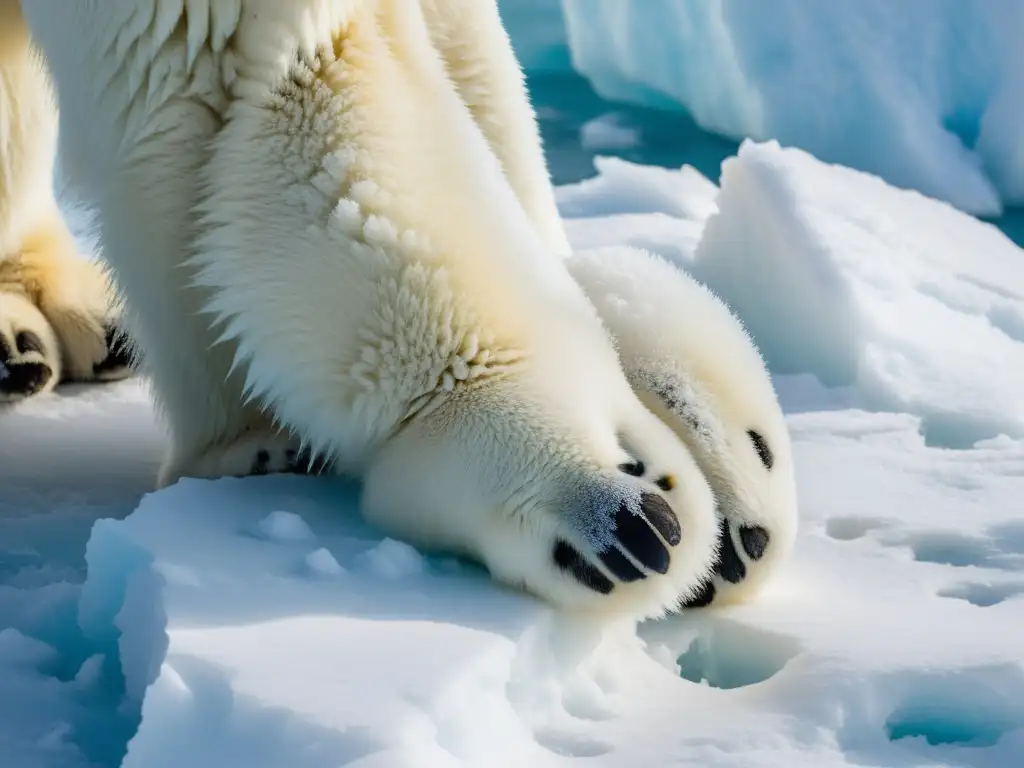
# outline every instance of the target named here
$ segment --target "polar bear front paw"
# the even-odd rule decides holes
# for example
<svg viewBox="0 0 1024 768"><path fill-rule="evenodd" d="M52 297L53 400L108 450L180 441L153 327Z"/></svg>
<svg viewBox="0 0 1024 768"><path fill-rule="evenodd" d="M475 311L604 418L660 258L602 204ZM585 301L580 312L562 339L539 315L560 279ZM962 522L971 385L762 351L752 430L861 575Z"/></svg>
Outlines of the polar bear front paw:
<svg viewBox="0 0 1024 768"><path fill-rule="evenodd" d="M681 529L678 518L664 499L654 493L642 493L639 512L632 510L626 503L620 504L616 512L613 532L614 540L601 548L595 548L595 555L616 580L627 583L647 578L648 572L667 574L671 560L670 548L678 546L681 540ZM583 586L602 594L609 594L616 584L566 539L557 538L552 551L553 561L559 569L569 574Z"/></svg>
<svg viewBox="0 0 1024 768"><path fill-rule="evenodd" d="M556 602L568 606L625 612L636 611L638 616L658 616L663 606L671 609L681 595L696 596L708 578L711 565L716 559L713 501L706 485L694 476L682 484L676 475L648 471L642 461L632 461L620 466L619 470L645 486L637 501L633 499L619 503L613 517L604 521L605 531L595 531L593 526L602 516L589 515L578 521L573 521L571 534L556 533L550 555L555 570L595 597L591 600L569 588L563 598L558 596L567 585L550 584L549 589Z"/></svg>
<svg viewBox="0 0 1024 768"><path fill-rule="evenodd" d="M211 447L191 461L173 461L162 470L158 484L162 488L184 477L214 479L224 477L243 477L255 475L284 474L317 475L331 471L331 462L300 447L295 440L280 432L260 431L246 433L232 442Z"/></svg>
<svg viewBox="0 0 1024 768"><path fill-rule="evenodd" d="M26 299L18 295L0 293L0 404L11 404L52 389L60 377L60 363L58 343L52 329L40 312Z"/></svg>

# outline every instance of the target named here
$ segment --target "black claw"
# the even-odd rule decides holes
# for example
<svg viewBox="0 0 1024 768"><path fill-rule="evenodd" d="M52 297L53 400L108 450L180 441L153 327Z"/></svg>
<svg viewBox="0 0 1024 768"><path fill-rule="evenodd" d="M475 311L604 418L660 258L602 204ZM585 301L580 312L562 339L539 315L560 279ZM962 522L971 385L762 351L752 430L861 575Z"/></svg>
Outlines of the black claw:
<svg viewBox="0 0 1024 768"><path fill-rule="evenodd" d="M269 471L269 466L271 457L269 451L264 449L260 449L254 458L251 469L251 474L256 475L266 475Z"/></svg>
<svg viewBox="0 0 1024 768"><path fill-rule="evenodd" d="M603 564L620 580L624 582L633 582L645 578L645 574L634 565L621 551L613 547L598 555Z"/></svg>
<svg viewBox="0 0 1024 768"><path fill-rule="evenodd" d="M557 540L552 555L554 561L558 568L574 577L579 583L588 588L601 594L609 594L614 588L614 583L595 566L586 560L582 554L570 544L563 540Z"/></svg>
<svg viewBox="0 0 1024 768"><path fill-rule="evenodd" d="M661 526L666 524L666 513L670 520L673 516L665 501L654 494L644 493L641 498L641 509L644 514L638 514L625 502L619 505L616 515L616 535L621 546L644 566L658 573L667 573L670 563L670 556L666 547L652 528L656 519ZM624 563L634 570L637 570L622 556Z"/></svg>
<svg viewBox="0 0 1024 768"><path fill-rule="evenodd" d="M661 535L670 546L677 546L681 540L681 530L678 518L666 500L657 494L649 493L644 493L642 497L642 509L648 521Z"/></svg>
<svg viewBox="0 0 1024 768"><path fill-rule="evenodd" d="M37 362L26 363L6 364L6 376L0 380L0 391L8 394L31 395L41 390L49 381L54 373L47 363Z"/></svg>
<svg viewBox="0 0 1024 768"><path fill-rule="evenodd" d="M774 464L774 455L763 436L759 433L753 430L748 430L747 435L751 440L756 451L762 463L767 470L771 470Z"/></svg>
<svg viewBox="0 0 1024 768"><path fill-rule="evenodd" d="M20 332L16 335L15 344L18 352L23 355L33 352L44 354L44 346L42 341L38 335L31 331L26 330Z"/></svg>
<svg viewBox="0 0 1024 768"><path fill-rule="evenodd" d="M680 608L684 609L705 607L711 604L715 597L716 591L713 581L710 578L701 585L697 592L687 599L681 600L679 604Z"/></svg>
<svg viewBox="0 0 1024 768"><path fill-rule="evenodd" d="M757 561L762 557L770 540L770 534L764 527L758 526L747 526L745 525L740 528L739 534L743 548L751 559Z"/></svg>
<svg viewBox="0 0 1024 768"><path fill-rule="evenodd" d="M114 326L108 326L105 331L105 339L107 354L103 360L95 365L93 369L94 375L101 375L108 372L130 368L132 364L131 351L131 346L126 336Z"/></svg>
<svg viewBox="0 0 1024 768"><path fill-rule="evenodd" d="M289 449L286 455L286 459L289 467L289 471L297 474L314 476L326 473L330 467L330 462L325 458L319 455L313 455L309 449L305 449L299 452Z"/></svg>
<svg viewBox="0 0 1024 768"><path fill-rule="evenodd" d="M719 535L720 545L719 559L715 569L724 580L730 583L737 584L746 577L746 566L740 558L731 535L728 521L724 518L720 524L720 531Z"/></svg>
<svg viewBox="0 0 1024 768"><path fill-rule="evenodd" d="M644 463L642 461L636 460L637 461L627 462L619 465L618 469L629 476L640 477L644 475L646 470Z"/></svg>

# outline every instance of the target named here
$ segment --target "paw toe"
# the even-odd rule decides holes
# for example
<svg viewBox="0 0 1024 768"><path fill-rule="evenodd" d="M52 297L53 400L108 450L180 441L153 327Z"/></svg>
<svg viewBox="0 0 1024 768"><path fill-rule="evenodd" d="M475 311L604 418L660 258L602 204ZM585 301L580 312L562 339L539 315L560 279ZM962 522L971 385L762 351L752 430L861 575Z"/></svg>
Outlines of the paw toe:
<svg viewBox="0 0 1024 768"><path fill-rule="evenodd" d="M327 473L330 469L330 461L319 455L314 455L308 448L300 451L289 449L286 453L287 471L296 474L316 476Z"/></svg>
<svg viewBox="0 0 1024 768"><path fill-rule="evenodd" d="M0 392L10 396L28 396L36 393L43 389L50 381L53 375L53 371L49 365L43 362L35 362L13 363L8 362L4 367L5 374L0 380Z"/></svg>
<svg viewBox="0 0 1024 768"><path fill-rule="evenodd" d="M678 530L678 522L666 502L654 494L644 493L641 500L642 514L639 514L626 503L620 505L616 514L616 535L621 546L642 565L658 573L667 573L670 565L670 555L667 547L654 529L663 527L671 534L670 520L674 520ZM620 553L621 562L609 551L603 558L608 555L625 574L637 569ZM612 564L607 562L608 568L612 568ZM638 571L638 578L644 575ZM676 544L679 539L676 531Z"/></svg>
<svg viewBox="0 0 1024 768"><path fill-rule="evenodd" d="M691 596L680 601L679 607L683 609L699 608L706 607L712 603L716 594L716 589L713 580L707 579L702 584Z"/></svg>
<svg viewBox="0 0 1024 768"><path fill-rule="evenodd" d="M642 497L642 509L648 521L658 532L670 546L678 546L681 541L681 528L678 518L666 500L657 494L645 493Z"/></svg>
<svg viewBox="0 0 1024 768"><path fill-rule="evenodd" d="M610 594L615 586L612 581L594 565L589 562L575 547L563 540L557 540L552 553L553 560L559 569L569 574L584 587L601 594Z"/></svg>
<svg viewBox="0 0 1024 768"><path fill-rule="evenodd" d="M645 578L645 574L621 551L614 546L598 554L602 563L622 582L630 583Z"/></svg>
<svg viewBox="0 0 1024 768"><path fill-rule="evenodd" d="M744 525L740 527L739 534L743 548L748 556L755 561L760 560L764 553L770 540L770 534L763 526L754 526Z"/></svg>
<svg viewBox="0 0 1024 768"><path fill-rule="evenodd" d="M18 332L15 338L15 344L18 354L25 355L31 353L45 354L45 348L42 339L34 332L27 330L23 330Z"/></svg>
<svg viewBox="0 0 1024 768"><path fill-rule="evenodd" d="M746 576L746 567L739 555L732 537L728 520L724 518L720 523L719 541L720 545L719 560L714 570L726 581L733 584L739 584Z"/></svg>
<svg viewBox="0 0 1024 768"><path fill-rule="evenodd" d="M254 475L264 475L269 474L270 470L271 456L270 452L265 449L259 449L254 455L252 463L250 467L249 474Z"/></svg>
<svg viewBox="0 0 1024 768"><path fill-rule="evenodd" d="M105 378L112 375L126 373L131 367L132 363L130 343L124 333L114 326L108 326L105 330L105 346L107 353L103 360L93 366L93 373L98 378Z"/></svg>

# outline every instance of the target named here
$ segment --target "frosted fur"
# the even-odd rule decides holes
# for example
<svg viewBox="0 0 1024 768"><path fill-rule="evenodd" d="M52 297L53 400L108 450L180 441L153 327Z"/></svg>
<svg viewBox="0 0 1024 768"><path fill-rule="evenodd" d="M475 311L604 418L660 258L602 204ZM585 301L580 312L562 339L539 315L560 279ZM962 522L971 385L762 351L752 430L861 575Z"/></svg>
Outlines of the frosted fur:
<svg viewBox="0 0 1024 768"><path fill-rule="evenodd" d="M55 201L52 184L58 122L56 105L43 59L32 45L16 1L2 0L0 4L0 403L10 403L51 390L60 381L122 378L130 373L127 365L111 361L108 336L117 315L116 300L102 265L81 257Z"/></svg>
<svg viewBox="0 0 1024 768"><path fill-rule="evenodd" d="M606 247L573 254L568 266L599 311L616 340L623 366L640 397L687 443L715 493L718 510L729 523L728 533L746 571L739 583L730 583L719 575L714 576L715 604L740 602L756 594L790 553L797 532L798 506L789 432L764 362L739 320L711 291L668 262L645 251L629 247ZM742 549L740 526L761 526L771 535L763 555L755 561ZM748 432L752 430L763 438L771 453L771 468L766 468Z"/></svg>
<svg viewBox="0 0 1024 768"><path fill-rule="evenodd" d="M121 0L28 0L25 13L53 73L66 126L61 145L99 210L104 246L173 440L158 482L167 484L184 475L247 474L255 455L268 457L271 471L302 443L330 459L338 470L364 477L363 512L389 533L428 548L456 550L482 561L502 581L524 587L562 607L656 616L701 585L717 546L712 492L687 448L634 394L595 310L558 257L567 251L521 76L493 2L417 2L413 0L220 0L206 4ZM670 491L619 469L635 459L675 481ZM586 559L598 590L567 570L566 551ZM629 535L643 539L649 564L627 546ZM677 520L682 537L672 537L667 519Z"/></svg>

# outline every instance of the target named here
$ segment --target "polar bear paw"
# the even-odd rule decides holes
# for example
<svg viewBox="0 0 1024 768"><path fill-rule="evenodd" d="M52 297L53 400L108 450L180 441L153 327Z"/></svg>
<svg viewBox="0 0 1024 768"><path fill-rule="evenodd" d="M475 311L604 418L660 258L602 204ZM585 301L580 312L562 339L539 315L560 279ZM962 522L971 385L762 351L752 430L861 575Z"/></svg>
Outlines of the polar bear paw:
<svg viewBox="0 0 1024 768"><path fill-rule="evenodd" d="M331 462L301 447L298 441L281 432L259 430L247 432L234 441L210 447L191 460L173 461L161 471L158 486L165 487L184 477L212 479L224 477L244 477L256 475L283 474L318 475L331 471Z"/></svg>
<svg viewBox="0 0 1024 768"><path fill-rule="evenodd" d="M629 583L644 579L651 573L667 574L671 561L670 549L681 543L681 528L678 518L664 499L654 493L642 493L638 512L625 503L620 504L615 514L614 541L595 551L596 557L616 581ZM557 567L570 575L583 586L602 594L609 594L615 586L615 582L586 557L572 544L564 538L557 538L552 551L552 559Z"/></svg>
<svg viewBox="0 0 1024 768"><path fill-rule="evenodd" d="M554 527L536 541L547 541L548 565L527 570L526 588L571 611L615 613L640 618L657 617L674 607L682 596L689 599L700 591L716 558L716 532L713 497L702 478L684 471L683 476L645 472L645 465L638 460L618 467L628 478L621 482L594 479L589 493L577 493L552 509ZM516 581L516 563L509 562L505 550L518 550L519 568L529 559L529 539L514 547L508 534L484 549L485 559L497 573L506 573L508 581Z"/></svg>
<svg viewBox="0 0 1024 768"><path fill-rule="evenodd" d="M736 587L745 583L750 573L764 557L771 541L770 531L765 526L748 524L744 521L722 517L719 526L719 556L714 566L713 577L704 582L699 591L680 602L680 608L697 608L706 607L712 604L723 588Z"/></svg>
<svg viewBox="0 0 1024 768"><path fill-rule="evenodd" d="M41 313L25 298L16 294L0 294L0 404L13 404L34 395L51 390L59 380L61 370L59 345L52 329Z"/></svg>
<svg viewBox="0 0 1024 768"><path fill-rule="evenodd" d="M483 564L495 580L530 593L565 611L645 618L659 617L699 591L716 557L717 523L713 493L693 460L664 424L645 412L622 435L628 446L610 461L572 455L568 464L553 468L559 454L516 454L517 444L506 438L489 450L478 445L472 450L458 440L438 441L436 427L410 424L378 453L364 480L362 510L367 520L393 536L434 551L455 550Z"/></svg>

